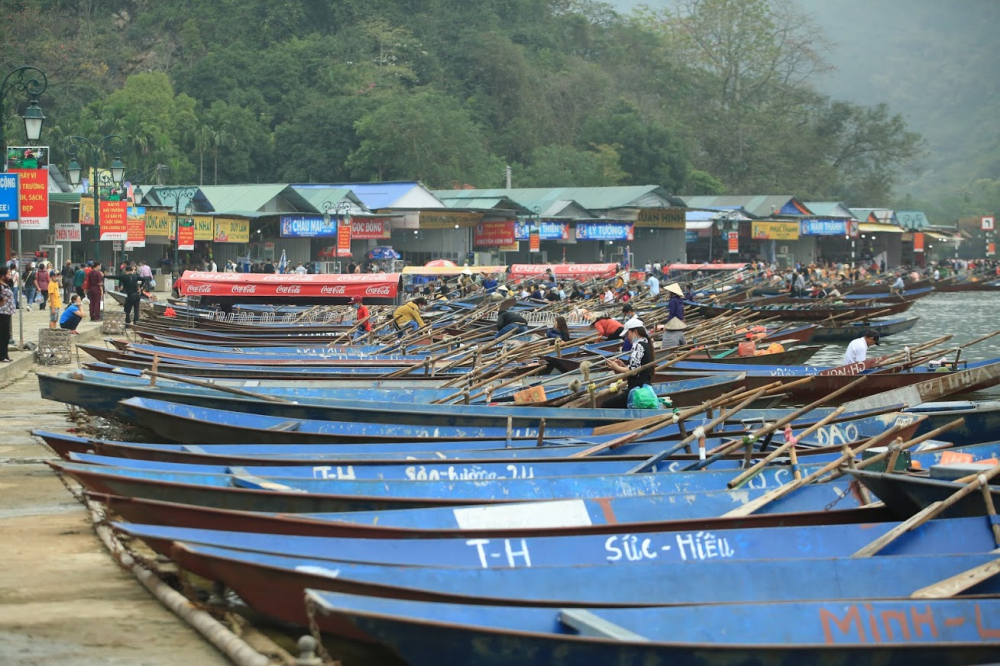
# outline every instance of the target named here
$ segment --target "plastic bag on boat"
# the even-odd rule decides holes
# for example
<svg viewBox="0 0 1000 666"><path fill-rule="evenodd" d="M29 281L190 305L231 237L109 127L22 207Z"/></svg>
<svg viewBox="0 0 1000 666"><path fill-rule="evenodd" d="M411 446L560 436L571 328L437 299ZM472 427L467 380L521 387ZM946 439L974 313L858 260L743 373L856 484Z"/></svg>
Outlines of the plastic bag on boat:
<svg viewBox="0 0 1000 666"><path fill-rule="evenodd" d="M627 405L629 409L658 409L663 408L653 388L649 385L643 385L629 390Z"/></svg>

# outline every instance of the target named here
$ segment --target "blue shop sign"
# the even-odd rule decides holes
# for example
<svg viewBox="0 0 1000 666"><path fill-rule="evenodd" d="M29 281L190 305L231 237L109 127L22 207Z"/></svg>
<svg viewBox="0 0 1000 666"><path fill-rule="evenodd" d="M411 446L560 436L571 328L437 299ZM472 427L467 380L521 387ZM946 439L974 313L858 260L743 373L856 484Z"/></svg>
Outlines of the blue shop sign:
<svg viewBox="0 0 1000 666"><path fill-rule="evenodd" d="M821 235L834 236L838 235L842 236L847 235L848 230L844 220L826 219L809 219L800 221L800 235Z"/></svg>
<svg viewBox="0 0 1000 666"><path fill-rule="evenodd" d="M633 240L633 224L624 222L581 222L576 224L576 236L578 240L612 241Z"/></svg>
<svg viewBox="0 0 1000 666"><path fill-rule="evenodd" d="M6 173L0 172L0 221L11 221L19 219L18 178L19 174L13 173Z"/></svg>
<svg viewBox="0 0 1000 666"><path fill-rule="evenodd" d="M284 238L323 237L336 237L338 219L332 216L328 222L323 216L314 216L300 215L298 216L280 216L280 236Z"/></svg>
<svg viewBox="0 0 1000 666"><path fill-rule="evenodd" d="M540 240L568 240L569 236L569 223L558 221L541 221L538 227ZM530 233L532 225L531 221L517 221L515 224L515 240L529 240Z"/></svg>
<svg viewBox="0 0 1000 666"><path fill-rule="evenodd" d="M697 230L685 230L685 240L688 244L697 242L698 238L699 238Z"/></svg>

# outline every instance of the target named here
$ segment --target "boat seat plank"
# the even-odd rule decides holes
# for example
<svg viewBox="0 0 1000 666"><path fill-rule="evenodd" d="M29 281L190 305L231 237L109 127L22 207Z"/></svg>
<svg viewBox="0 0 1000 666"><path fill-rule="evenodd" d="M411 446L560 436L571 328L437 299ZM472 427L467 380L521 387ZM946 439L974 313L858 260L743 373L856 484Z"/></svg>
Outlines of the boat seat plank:
<svg viewBox="0 0 1000 666"><path fill-rule="evenodd" d="M951 598L992 577L1000 572L1000 559L996 559L958 574L918 590L912 594L910 598L935 599L942 599Z"/></svg>
<svg viewBox="0 0 1000 666"><path fill-rule="evenodd" d="M558 618L560 623L578 632L580 636L603 638L608 638L620 641L637 642L648 642L649 639L602 618L589 611L581 609L561 609Z"/></svg>
<svg viewBox="0 0 1000 666"><path fill-rule="evenodd" d="M267 427L266 430L273 431L293 432L298 431L302 424L300 421L286 421Z"/></svg>
<svg viewBox="0 0 1000 666"><path fill-rule="evenodd" d="M235 487L263 490L268 490L286 492L304 493L308 492L302 489L289 486L264 478L251 474L243 467L230 467L229 472L232 477L232 482Z"/></svg>

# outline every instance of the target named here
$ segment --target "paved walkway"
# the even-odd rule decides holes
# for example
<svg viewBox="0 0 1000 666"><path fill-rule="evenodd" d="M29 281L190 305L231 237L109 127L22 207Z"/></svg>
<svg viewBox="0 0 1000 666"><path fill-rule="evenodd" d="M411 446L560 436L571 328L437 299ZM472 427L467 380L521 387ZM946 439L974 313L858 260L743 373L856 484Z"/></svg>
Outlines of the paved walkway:
<svg viewBox="0 0 1000 666"><path fill-rule="evenodd" d="M24 343L37 344L39 329L49 329L49 308L40 311L36 305L32 308L16 311L12 319L12 343L19 344L21 325L19 318L23 319ZM8 364L0 364L0 386L21 376L29 371L35 362L35 355L33 351L16 351L13 345L8 353L13 362ZM101 339L101 322L93 322L86 316L78 327L79 335L73 337L74 343L91 342ZM109 297L106 299L105 306L110 312L119 311L123 309Z"/></svg>

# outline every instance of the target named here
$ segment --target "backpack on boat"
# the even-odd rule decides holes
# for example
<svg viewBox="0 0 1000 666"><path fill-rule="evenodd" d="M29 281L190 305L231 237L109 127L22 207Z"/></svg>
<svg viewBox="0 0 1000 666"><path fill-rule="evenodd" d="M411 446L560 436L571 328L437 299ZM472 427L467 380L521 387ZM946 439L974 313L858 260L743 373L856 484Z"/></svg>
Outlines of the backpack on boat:
<svg viewBox="0 0 1000 666"><path fill-rule="evenodd" d="M633 388L629 391L627 405L628 409L661 409L663 406L653 388L648 384Z"/></svg>

